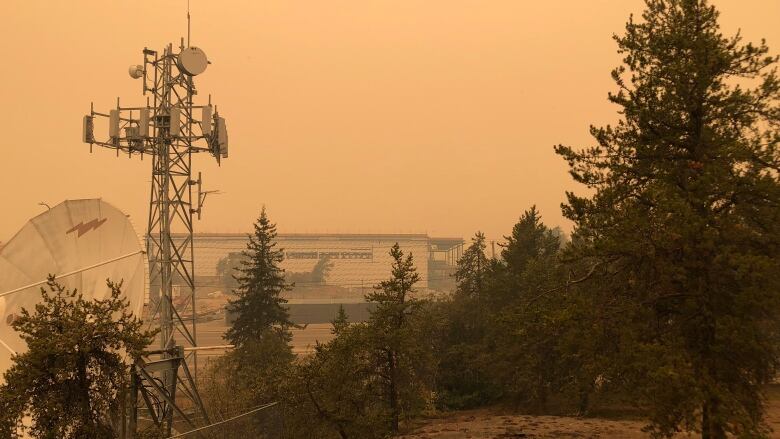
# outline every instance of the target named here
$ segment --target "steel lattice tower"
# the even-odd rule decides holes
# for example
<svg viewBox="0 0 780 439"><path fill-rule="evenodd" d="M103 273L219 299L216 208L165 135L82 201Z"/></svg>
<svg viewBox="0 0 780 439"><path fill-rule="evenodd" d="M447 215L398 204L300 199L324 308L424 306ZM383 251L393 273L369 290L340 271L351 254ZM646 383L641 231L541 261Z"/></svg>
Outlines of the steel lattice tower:
<svg viewBox="0 0 780 439"><path fill-rule="evenodd" d="M146 107L123 107L119 104L107 114L92 111L84 119L84 142L116 150L117 154L148 155L152 158L150 202L146 243L149 266L150 301L145 320L159 327L159 347L145 360L140 360L134 369L130 392L129 429L132 434L138 427L138 409L142 409L157 426L170 436L175 416L191 428L197 427L193 413L208 423L208 417L203 407L188 363L197 368L197 345L193 235L193 219L200 215L205 194L201 190L201 178L193 179L192 156L198 153L209 153L218 161L227 156L227 134L224 120L210 103L196 106L193 100L197 93L193 77L205 71L208 62L203 51L195 47L185 47L183 40L177 53L170 43L162 53L147 49L143 50L144 64L129 67L131 77L143 80L143 94L147 96ZM96 141L94 133L95 119L108 118L108 140ZM175 301L174 294L177 289L181 292Z"/></svg>

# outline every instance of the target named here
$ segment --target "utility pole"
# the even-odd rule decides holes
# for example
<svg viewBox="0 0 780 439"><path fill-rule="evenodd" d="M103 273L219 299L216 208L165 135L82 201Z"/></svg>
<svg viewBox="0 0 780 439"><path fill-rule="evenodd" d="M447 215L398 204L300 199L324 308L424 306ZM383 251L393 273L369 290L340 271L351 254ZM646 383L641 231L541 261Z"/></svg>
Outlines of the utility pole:
<svg viewBox="0 0 780 439"><path fill-rule="evenodd" d="M219 162L229 154L225 121L211 104L210 96L206 105L196 105L193 100L197 93L193 78L204 72L210 63L201 48L184 46L184 38L176 51L171 43L161 53L144 47L142 65L132 65L128 72L133 79L142 79L142 91L147 100L145 106L121 106L118 97L115 108L106 113L96 112L93 107L83 122L83 141L90 144L90 152L94 144L130 156L150 156L152 163L150 201L146 241L149 266L150 297L146 321L159 327L159 346L147 359L139 360L133 371L130 400L138 401L136 390L140 393L145 417L151 419L159 430L170 437L175 417L194 430L196 426L194 415L199 415L204 423L209 422L188 364L192 365L197 374L197 339L194 270L193 217L200 216L205 195L200 175L194 180L191 165L193 154L210 154ZM99 119L108 121L108 140L95 140L95 121ZM131 404L129 436L134 438L138 417L138 406ZM175 303L173 299L174 283L181 287L181 297ZM177 403L177 396L187 398L187 403Z"/></svg>

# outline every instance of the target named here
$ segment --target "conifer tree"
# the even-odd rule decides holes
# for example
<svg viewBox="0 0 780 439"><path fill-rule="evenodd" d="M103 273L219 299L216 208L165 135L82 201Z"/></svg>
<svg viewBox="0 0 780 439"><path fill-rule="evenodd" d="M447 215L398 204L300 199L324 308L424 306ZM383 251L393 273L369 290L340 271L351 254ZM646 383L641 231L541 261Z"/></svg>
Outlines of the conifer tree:
<svg viewBox="0 0 780 439"><path fill-rule="evenodd" d="M427 401L425 397L430 394L426 372L430 369L432 350L426 345L432 338L432 326L422 322L432 320L421 316L423 301L410 297L419 278L411 255L405 256L396 242L389 253L393 259L391 277L375 286L373 292L366 295L366 300L376 304L367 322L350 324L342 307L333 322L334 338L325 344L316 344L314 354L297 361L288 377L288 388L283 397L295 408L296 425L292 428L302 437L383 438L398 433L401 421L417 414Z"/></svg>
<svg viewBox="0 0 780 439"><path fill-rule="evenodd" d="M441 303L446 318L442 333L443 348L440 356L437 379L438 395L438 405L449 408L470 408L491 400L497 394L496 387L487 379L488 371L494 363L494 356L486 337L488 327L494 324L495 310L491 309L487 297L495 292L495 270L498 264L495 260L488 259L485 253L485 235L478 231L473 238L471 244L463 253L457 264L455 278L457 283L456 290L449 301Z"/></svg>
<svg viewBox="0 0 780 439"><path fill-rule="evenodd" d="M286 339L290 339L289 328L294 325L290 321L288 312L284 304L288 301L280 296L282 292L291 289L291 285L285 283L284 270L279 268L284 256L283 250L276 247L276 225L270 222L263 206L260 216L254 225L254 233L248 236L247 248L242 254L241 266L235 270L239 273L234 276L239 286L234 291L238 298L230 303L231 312L235 313L235 320L231 328L227 331L226 338L239 348L259 340L265 334L272 330Z"/></svg>
<svg viewBox="0 0 780 439"><path fill-rule="evenodd" d="M410 331L409 318L420 306L420 301L409 296L414 292L414 285L419 281L420 277L416 270L411 253L405 257L399 245L395 243L389 252L393 259L391 277L375 286L374 291L366 295L366 301L377 303L376 308L372 310L369 325L373 335L373 344L377 352L377 361L380 371L380 380L385 384L386 398L390 415L390 430L394 433L399 432L399 423L403 413L408 412L413 404L410 397L419 390L419 382L414 372L413 362L423 361L423 358L414 358L409 354L414 350L415 334Z"/></svg>
<svg viewBox="0 0 780 439"><path fill-rule="evenodd" d="M539 256L555 254L560 247L560 237L541 222L541 216L534 205L529 210L525 211L513 228L511 236L505 236L506 242L501 253L503 259L512 273L518 274L522 273L529 261Z"/></svg>
<svg viewBox="0 0 780 439"><path fill-rule="evenodd" d="M457 264L457 268L454 275L457 283L457 293L471 297L478 298L483 295L488 279L487 279L490 267L490 262L485 253L486 246L484 233L478 231L472 239L472 243L463 253Z"/></svg>
<svg viewBox="0 0 780 439"><path fill-rule="evenodd" d="M341 326L334 338L326 343L317 343L312 354L300 358L290 370L286 378L286 387L281 399L289 409L290 422L285 422L288 431L286 437L304 438L377 439L389 437L388 406L382 396L385 390L383 382L377 378L377 369L371 347L373 333L369 331L366 323L356 323L351 325Z"/></svg>
<svg viewBox="0 0 780 439"><path fill-rule="evenodd" d="M331 322L332 328L331 330L332 334L337 335L349 326L349 319L347 314L344 308L343 304L340 304L337 314Z"/></svg>
<svg viewBox="0 0 780 439"><path fill-rule="evenodd" d="M581 287L599 290L598 314L620 316L626 325L620 330L621 377L630 381L650 413L650 430L656 437L669 436L679 429L700 431L703 439L724 439L729 433L739 437L764 437L768 431L763 420L762 387L776 375L779 356L777 338L780 328L780 188L778 184L780 131L780 85L775 73L777 57L769 56L766 44L743 44L739 35L724 38L719 29L717 11L705 0L648 0L641 21L629 20L624 35L615 37L625 63L612 72L619 91L608 98L620 107L622 118L617 125L591 129L597 145L580 151L561 145L555 150L568 161L572 177L592 190L593 196L569 195L563 213L577 224L570 257L587 262Z"/></svg>
<svg viewBox="0 0 780 439"><path fill-rule="evenodd" d="M129 312L127 299L121 297L121 283L107 282L111 293L106 299L87 301L77 290L69 291L50 277L46 288L41 288L42 300L33 310L23 309L19 318L13 321L12 326L26 343L29 350L13 357L14 364L4 374L5 385L0 386L0 437L14 437L19 427L34 438L110 438L119 437L112 421L118 417L122 386L126 381L132 363L152 341L153 333L144 331L142 322ZM29 416L33 426L23 427L23 419Z"/></svg>

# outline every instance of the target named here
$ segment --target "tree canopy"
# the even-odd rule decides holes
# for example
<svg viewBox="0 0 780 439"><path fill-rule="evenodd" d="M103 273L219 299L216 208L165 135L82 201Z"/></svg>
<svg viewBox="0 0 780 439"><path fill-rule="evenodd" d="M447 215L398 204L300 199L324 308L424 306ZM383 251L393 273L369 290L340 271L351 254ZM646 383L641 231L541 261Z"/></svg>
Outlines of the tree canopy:
<svg viewBox="0 0 780 439"><path fill-rule="evenodd" d="M77 290L69 291L50 277L46 288L41 289L42 301L32 310L23 309L12 325L28 346L28 350L13 357L14 364L4 375L5 383L0 389L0 437L12 437L19 428L36 438L118 438L118 431L115 427L119 411L119 399L123 397L121 390L126 383L130 367L152 341L153 333L143 330L142 322L128 311L128 302L121 294L121 283L107 282L110 293L106 299L88 301ZM25 428L22 421L28 415L33 425Z"/></svg>
<svg viewBox="0 0 780 439"><path fill-rule="evenodd" d="M291 285L286 282L283 270L280 265L284 257L283 250L278 248L275 240L277 235L276 226L269 220L264 206L254 226L254 233L248 236L247 248L242 254L241 264L234 277L239 285L234 291L237 296L236 300L230 302L230 311L236 317L225 337L239 348L248 343L256 342L271 329L284 337L289 337L289 328L293 325L285 306L286 300L280 296L282 292L290 289Z"/></svg>
<svg viewBox="0 0 780 439"><path fill-rule="evenodd" d="M625 62L611 73L619 90L608 98L620 107L622 118L617 125L590 129L597 145L581 150L559 145L556 150L569 164L572 177L592 190L593 196L569 195L563 213L577 225L568 258L584 262L594 279L587 287L604 291L600 309L614 315L630 316L622 330L622 350L633 354L622 358L622 376L629 377L650 413L650 431L656 436L667 436L680 429L701 431L704 438L724 438L727 432L741 436L762 436L768 431L762 420L762 387L777 371L780 304L779 286L780 199L778 143L780 139L780 86L775 71L777 57L769 56L766 44L743 43L740 36L724 37L719 30L717 10L705 0L648 0L641 20L630 19L623 35L614 37Z"/></svg>

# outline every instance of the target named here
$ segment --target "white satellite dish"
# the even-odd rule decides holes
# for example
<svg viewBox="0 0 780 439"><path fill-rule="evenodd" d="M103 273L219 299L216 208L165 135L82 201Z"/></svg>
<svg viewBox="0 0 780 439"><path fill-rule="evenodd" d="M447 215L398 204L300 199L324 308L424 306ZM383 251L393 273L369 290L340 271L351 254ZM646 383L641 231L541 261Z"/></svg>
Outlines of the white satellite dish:
<svg viewBox="0 0 780 439"><path fill-rule="evenodd" d="M131 65L128 70L129 75L134 79L138 79L144 76L144 67L141 65Z"/></svg>
<svg viewBox="0 0 780 439"><path fill-rule="evenodd" d="M77 288L87 298L105 299L110 292L106 285L107 278L116 282L123 281L122 292L129 302L131 311L137 316L141 316L147 291L148 263L143 243L129 219L124 213L110 204L99 199L67 200L30 220L0 251L0 384L4 383L1 375L11 366L11 355L26 351L27 347L10 325L23 308L30 310L41 300L40 289L45 286L47 275L52 274L57 275L57 281L70 289Z"/></svg>
<svg viewBox="0 0 780 439"><path fill-rule="evenodd" d="M207 68L208 62L205 52L201 49L197 47L192 46L182 50L178 57L177 65L183 72L191 76L195 76L204 72Z"/></svg>

